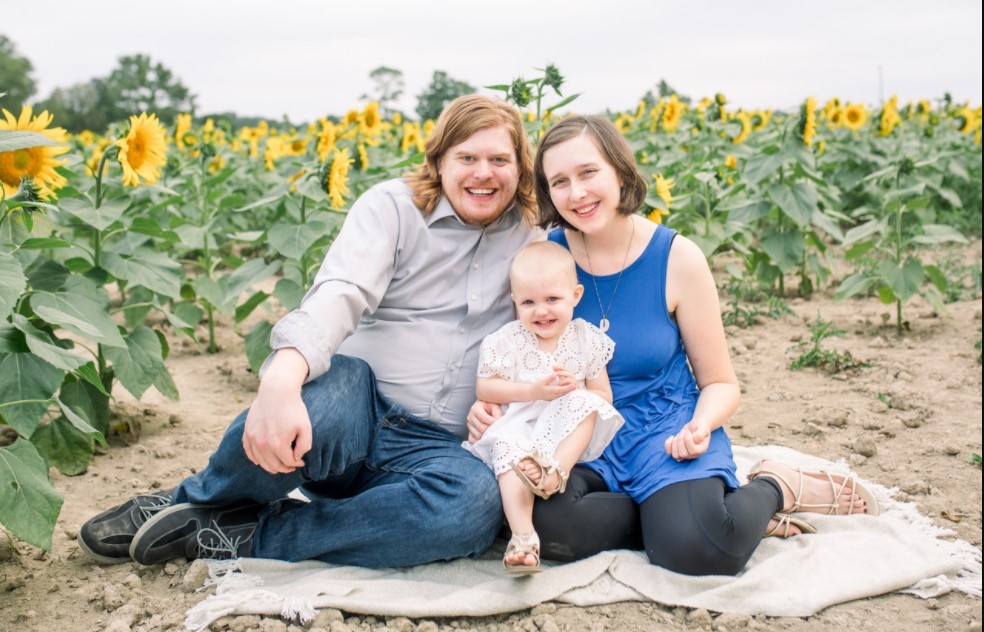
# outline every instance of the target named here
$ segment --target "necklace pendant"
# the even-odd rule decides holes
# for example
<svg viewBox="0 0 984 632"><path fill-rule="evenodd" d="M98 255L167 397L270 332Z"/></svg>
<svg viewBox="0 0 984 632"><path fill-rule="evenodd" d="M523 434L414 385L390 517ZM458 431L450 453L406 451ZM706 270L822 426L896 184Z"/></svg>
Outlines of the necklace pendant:
<svg viewBox="0 0 984 632"><path fill-rule="evenodd" d="M608 331L610 326L610 321L606 318L602 318L599 323L599 329L604 333Z"/></svg>

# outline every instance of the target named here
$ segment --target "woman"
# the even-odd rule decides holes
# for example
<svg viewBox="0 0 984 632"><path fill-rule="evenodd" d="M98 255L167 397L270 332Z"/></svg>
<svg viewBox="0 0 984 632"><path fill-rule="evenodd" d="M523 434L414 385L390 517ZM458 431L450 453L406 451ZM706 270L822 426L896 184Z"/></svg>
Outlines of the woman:
<svg viewBox="0 0 984 632"><path fill-rule="evenodd" d="M534 168L541 227L559 226L548 238L571 250L586 294L574 314L605 330L617 345L609 369L615 405L626 422L600 459L574 469L566 493L537 503L534 519L545 559L576 560L609 548L644 548L652 563L684 574L738 574L764 536L786 537L816 530L807 522L790 514L803 511L840 514L877 513L877 500L851 477L802 471L769 460L755 465L745 486L739 486L730 444L722 426L738 407L740 392L727 350L716 288L703 253L693 242L636 214L645 199L646 183L624 138L606 118L574 116L559 122L542 138ZM470 423L483 424L485 409L473 406Z"/></svg>

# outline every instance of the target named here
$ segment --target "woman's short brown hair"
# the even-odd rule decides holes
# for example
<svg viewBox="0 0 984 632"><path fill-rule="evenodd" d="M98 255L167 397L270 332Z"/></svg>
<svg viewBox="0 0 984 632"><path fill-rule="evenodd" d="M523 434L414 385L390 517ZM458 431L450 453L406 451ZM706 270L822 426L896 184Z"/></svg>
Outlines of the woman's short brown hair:
<svg viewBox="0 0 984 632"><path fill-rule="evenodd" d="M416 172L404 176L412 190L414 203L426 216L434 210L442 194L441 178L439 172L439 164L445 153L452 147L463 142L479 131L500 126L507 130L513 142L519 175L515 200L524 218L532 226L537 218L533 191L532 156L527 135L518 111L506 102L487 96L473 94L457 98L446 107L438 119L432 134L426 141L424 162Z"/></svg>
<svg viewBox="0 0 984 632"><path fill-rule="evenodd" d="M620 214L630 215L638 211L645 201L647 190L647 181L638 171L634 155L626 140L610 120L604 117L574 115L564 119L548 130L539 145L534 164L534 177L536 197L538 206L538 225L543 228L558 226L575 230L560 214L552 202L549 183L544 172L543 159L546 152L557 145L583 134L588 136L594 142L605 159L615 170L621 184L619 203L617 209Z"/></svg>

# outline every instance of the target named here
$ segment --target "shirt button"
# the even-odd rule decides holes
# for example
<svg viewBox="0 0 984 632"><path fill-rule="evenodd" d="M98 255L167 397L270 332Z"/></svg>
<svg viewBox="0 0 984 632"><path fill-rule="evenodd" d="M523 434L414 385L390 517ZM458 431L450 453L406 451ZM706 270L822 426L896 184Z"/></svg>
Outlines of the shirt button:
<svg viewBox="0 0 984 632"><path fill-rule="evenodd" d="M455 364L451 363L448 367L449 370L453 372L456 368Z"/></svg>
<svg viewBox="0 0 984 632"><path fill-rule="evenodd" d="M478 268L479 270L480 265L479 263L474 263L472 267L477 270Z"/></svg>
<svg viewBox="0 0 984 632"><path fill-rule="evenodd" d="M466 332L465 328L462 327L458 329L458 333L462 334L466 333Z"/></svg>
<svg viewBox="0 0 984 632"><path fill-rule="evenodd" d="M473 294L470 298L471 301L477 301L477 295Z"/></svg>

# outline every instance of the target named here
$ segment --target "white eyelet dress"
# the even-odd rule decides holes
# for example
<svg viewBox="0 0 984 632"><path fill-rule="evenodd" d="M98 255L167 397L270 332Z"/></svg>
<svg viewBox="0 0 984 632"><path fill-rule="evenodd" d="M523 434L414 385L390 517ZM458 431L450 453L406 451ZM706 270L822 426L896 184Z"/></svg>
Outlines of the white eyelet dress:
<svg viewBox="0 0 984 632"><path fill-rule="evenodd" d="M552 373L555 365L568 370L579 384L579 389L550 401L515 402L503 407L504 415L488 428L481 439L472 444L465 440L463 446L490 466L497 476L510 469L512 464L537 451L545 455L553 456L559 443L566 437L592 412L598 412L592 437L580 461L589 461L599 457L624 421L614 407L596 394L583 390L586 379L594 378L604 369L614 353L614 342L597 327L581 319L574 319L560 336L556 349L552 353L539 349L536 336L524 328L518 320L509 323L484 339L480 353L478 377L499 377L513 382L530 383L542 380Z"/></svg>

